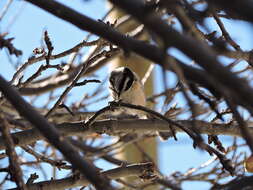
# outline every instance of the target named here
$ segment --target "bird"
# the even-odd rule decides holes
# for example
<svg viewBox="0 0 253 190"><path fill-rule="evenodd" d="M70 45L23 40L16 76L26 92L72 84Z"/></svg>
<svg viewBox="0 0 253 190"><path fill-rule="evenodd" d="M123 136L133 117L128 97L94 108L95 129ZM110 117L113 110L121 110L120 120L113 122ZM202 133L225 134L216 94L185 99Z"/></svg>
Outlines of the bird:
<svg viewBox="0 0 253 190"><path fill-rule="evenodd" d="M146 98L144 90L144 87L138 75L128 67L118 67L111 72L109 79L109 87L113 101L121 101L125 103L133 104L135 105L146 106ZM146 114L140 110L136 110L127 108L123 108L119 111L124 114L127 115L138 116L138 118L145 118Z"/></svg>
<svg viewBox="0 0 253 190"><path fill-rule="evenodd" d="M133 104L135 105L146 106L146 98L144 90L144 86L141 80L137 74L129 68L127 67L118 67L111 72L109 79L109 87L111 95L113 99L113 101L121 101L125 103ZM117 111L116 115L120 115L124 116L128 115L134 116L140 119L142 119L153 118L143 111L133 109L125 108L119 108L121 109ZM158 136L163 140L167 140L169 136L167 132L157 132Z"/></svg>

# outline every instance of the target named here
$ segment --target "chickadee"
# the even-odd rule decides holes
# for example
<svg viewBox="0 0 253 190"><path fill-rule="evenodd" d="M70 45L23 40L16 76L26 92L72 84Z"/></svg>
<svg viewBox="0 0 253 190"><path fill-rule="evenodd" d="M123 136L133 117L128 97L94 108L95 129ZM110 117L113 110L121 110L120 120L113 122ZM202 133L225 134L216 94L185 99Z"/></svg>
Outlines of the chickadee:
<svg viewBox="0 0 253 190"><path fill-rule="evenodd" d="M138 105L145 106L146 104L146 99L144 91L144 87L141 81L136 73L131 70L127 67L119 67L112 71L109 79L110 85L109 87L111 92L111 95L114 101L118 101L119 100L123 102ZM137 116L141 118L145 118L145 114L139 110L129 109L125 108L127 109L122 109L121 112L122 112L129 115L133 115Z"/></svg>
<svg viewBox="0 0 253 190"><path fill-rule="evenodd" d="M113 100L116 101L120 101L136 105L146 106L146 98L144 90L144 87L138 75L127 67L119 67L112 71L110 75L109 80L110 86L109 86ZM148 118L146 113L143 112L138 110L130 109L126 108L122 108L118 114L119 115L123 113L129 115L133 115L138 117L144 119ZM168 133L164 132L158 132L158 134L161 138L163 140L167 140L168 138Z"/></svg>

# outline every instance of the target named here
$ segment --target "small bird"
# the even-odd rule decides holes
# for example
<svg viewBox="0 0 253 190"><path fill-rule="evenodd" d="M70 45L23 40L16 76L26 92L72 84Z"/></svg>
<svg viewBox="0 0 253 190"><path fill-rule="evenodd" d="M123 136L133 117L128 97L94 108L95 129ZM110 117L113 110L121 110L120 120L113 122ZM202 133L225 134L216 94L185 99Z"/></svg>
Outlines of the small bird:
<svg viewBox="0 0 253 190"><path fill-rule="evenodd" d="M140 79L137 74L127 67L121 67L114 69L111 73L109 79L111 95L114 101L121 101L127 103L133 104L135 105L146 106L146 98L142 81ZM129 115L137 117L141 119L147 119L149 116L145 112L138 110L126 108L122 108L115 114L120 115ZM158 134L161 138L163 140L167 140L169 136L168 133L164 132L158 132Z"/></svg>
<svg viewBox="0 0 253 190"><path fill-rule="evenodd" d="M120 101L136 105L146 106L146 99L144 91L144 87L138 75L127 67L119 67L112 71L110 76L109 79L111 95L114 101ZM144 118L145 114L141 111L132 109L124 108L125 109L121 109L121 112L126 114L129 115L134 115L139 117L140 118Z"/></svg>

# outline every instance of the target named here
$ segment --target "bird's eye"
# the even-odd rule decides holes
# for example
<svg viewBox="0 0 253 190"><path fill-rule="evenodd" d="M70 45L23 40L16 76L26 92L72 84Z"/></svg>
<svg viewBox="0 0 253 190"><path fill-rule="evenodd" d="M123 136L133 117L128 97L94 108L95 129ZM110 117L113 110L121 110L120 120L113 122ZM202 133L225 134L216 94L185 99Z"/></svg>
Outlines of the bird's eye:
<svg viewBox="0 0 253 190"><path fill-rule="evenodd" d="M110 77L109 79L110 83L114 83L114 79L115 81L114 77Z"/></svg>

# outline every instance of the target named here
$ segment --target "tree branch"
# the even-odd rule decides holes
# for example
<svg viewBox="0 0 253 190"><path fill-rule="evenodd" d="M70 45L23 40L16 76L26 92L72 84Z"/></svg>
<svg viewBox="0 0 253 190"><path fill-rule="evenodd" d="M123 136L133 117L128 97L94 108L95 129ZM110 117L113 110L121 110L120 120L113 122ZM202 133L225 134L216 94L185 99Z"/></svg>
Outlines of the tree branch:
<svg viewBox="0 0 253 190"><path fill-rule="evenodd" d="M132 0L128 1L121 1L111 0L114 4L119 6L137 18L164 40L165 45L174 46L182 51L194 60L196 60L200 66L206 69L206 78L211 75L211 79L222 86L218 88L220 92L224 91L223 86L227 87L226 89L230 91L231 96L233 96L233 100L239 104L245 106L253 115L253 91L246 82L240 79L220 64L215 53L205 44L197 42L188 36L183 36L173 29L171 28L154 13L150 14L150 12L145 9L145 5L139 1ZM25 0L53 14L58 17L71 23L83 30L86 30L104 38L128 51L131 50L138 54L147 58L163 66L164 66L164 55L163 51L156 47L156 46L139 41L121 34L106 24L99 22L97 22L59 3L52 0L37 1L35 0Z"/></svg>
<svg viewBox="0 0 253 190"><path fill-rule="evenodd" d="M197 41L190 37L186 35L182 35L175 30L171 27L158 16L155 12L149 11L145 8L144 2L139 0L124 0L120 1L116 0L110 0L114 4L118 6L135 17L144 24L148 28L157 34L163 41L165 47L174 46L180 50L188 56L194 60L203 68L207 71L206 73L210 78L216 82L221 85L218 89L219 89L222 94L225 86L227 90L229 90L231 95L233 95L233 100L239 104L243 105L245 107L253 114L253 89L244 81L231 72L225 67L217 60L217 56L210 47L200 41ZM240 87L240 90L237 89Z"/></svg>
<svg viewBox="0 0 253 190"><path fill-rule="evenodd" d="M23 178L23 173L20 166L18 159L18 156L15 150L15 146L10 134L10 126L6 120L0 114L0 132L1 130L3 140L6 146L6 154L8 155L9 159L9 172L11 176L11 178L16 184L18 188L22 190L26 190L27 189L24 183Z"/></svg>
<svg viewBox="0 0 253 190"><path fill-rule="evenodd" d="M4 48L5 47L7 48L10 54L13 54L17 56L17 57L21 55L22 55L22 51L17 49L13 46L12 42L11 41L15 38L4 39L4 37L0 35L0 49Z"/></svg>
<svg viewBox="0 0 253 190"><path fill-rule="evenodd" d="M82 66L83 65L79 65L73 68L66 74L59 74L50 78L39 80L31 84L30 83L28 87L20 87L19 92L23 95L31 96L32 95L38 95L63 86L66 85L72 81L76 75L80 70ZM106 57L100 60L95 64L88 68L87 71L81 76L87 76L99 68L103 66L112 59L116 56L119 55L120 51L119 49L114 49L113 52Z"/></svg>
<svg viewBox="0 0 253 190"><path fill-rule="evenodd" d="M65 178L54 180L45 181L31 184L32 185L28 185L28 190L38 190L36 189L45 190L53 190L57 189L58 190L77 187L78 186L86 186L90 184L88 180L85 177L76 175L78 176L73 176ZM138 163L140 164L135 164L124 166L119 167L109 170L100 173L111 179L117 179L123 177L137 176L141 176L146 173L152 173L154 167L152 163Z"/></svg>
<svg viewBox="0 0 253 190"><path fill-rule="evenodd" d="M208 0L208 2L213 3L226 10L227 10L231 11L235 13L244 19L248 21L249 21L253 22L253 15L252 13L253 5L251 0L242 0L244 1L236 0L232 0L228 2L229 1L223 0Z"/></svg>
<svg viewBox="0 0 253 190"><path fill-rule="evenodd" d="M94 166L85 161L68 141L62 137L55 127L47 122L47 120L43 117L29 104L20 96L18 92L11 87L5 79L0 76L0 89L7 100L9 100L11 103L23 117L27 119L32 125L38 129L43 136L47 138L48 141L58 149L73 166L75 168L81 171L83 175L87 177L87 178L93 185L99 189L104 189L109 190L113 189L108 182L103 176L99 175Z"/></svg>
<svg viewBox="0 0 253 190"><path fill-rule="evenodd" d="M110 120L103 120L94 122L90 127L85 127L83 122L65 123L59 124L55 126L60 133L64 136L86 136L94 133L114 135L117 135L121 133L151 133L155 134L157 130L158 131L165 132L170 132L170 128L168 127L168 123L164 121L156 119L146 119L116 120L108 119ZM241 137L241 133L238 125L234 124L220 124L212 123L196 120L195 125L196 129L202 134L213 135L227 135ZM25 131L17 132L12 134L12 138L13 138L16 146L20 146L29 144L39 140L43 140L44 138L42 134L36 129L23 130ZM192 122L188 120L177 120L176 122L182 125L186 128L192 129ZM5 149L5 145L3 141L2 137L0 137L0 150ZM180 129L172 125L171 126L177 132L182 132ZM249 131L253 136L253 127L249 127ZM253 126L252 122L248 124Z"/></svg>
<svg viewBox="0 0 253 190"><path fill-rule="evenodd" d="M212 190L230 190L247 189L251 189L253 185L253 176L242 176L244 177L239 177L235 179L224 185L218 185L213 187Z"/></svg>

